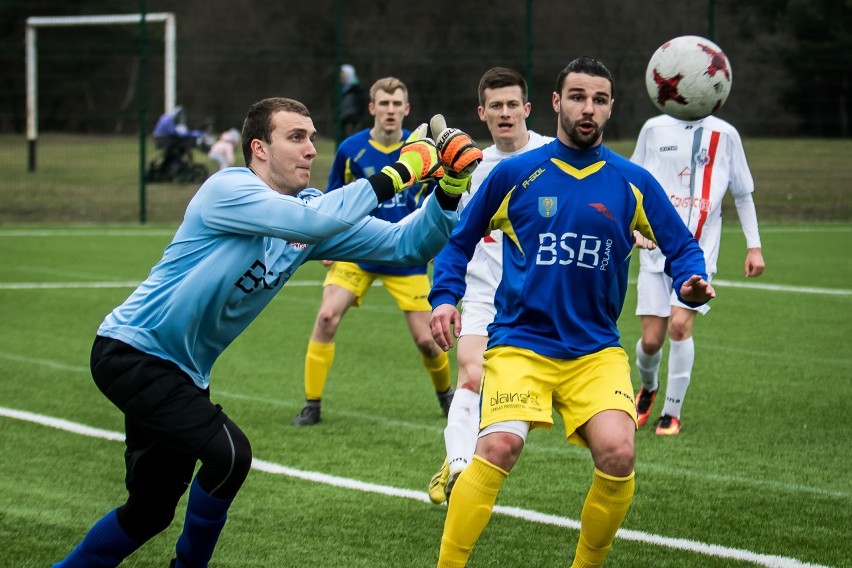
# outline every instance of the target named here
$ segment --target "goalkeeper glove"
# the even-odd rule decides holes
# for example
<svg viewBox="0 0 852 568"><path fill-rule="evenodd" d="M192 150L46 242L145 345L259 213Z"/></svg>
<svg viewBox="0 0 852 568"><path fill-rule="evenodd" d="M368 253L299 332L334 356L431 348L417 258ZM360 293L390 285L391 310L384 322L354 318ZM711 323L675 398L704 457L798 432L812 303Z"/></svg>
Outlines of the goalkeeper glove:
<svg viewBox="0 0 852 568"><path fill-rule="evenodd" d="M456 128L447 128L445 118L439 114L433 117L430 122L432 132L436 137L436 145L440 154L445 175L439 179L439 186L449 195L457 195L470 190L472 173L483 158L483 154L468 134Z"/></svg>
<svg viewBox="0 0 852 568"><path fill-rule="evenodd" d="M424 138L428 126L424 123L414 130L401 148L399 160L392 165L383 167L381 171L392 179L394 190L399 193L415 183L433 178L441 178L444 173L435 143L429 138Z"/></svg>

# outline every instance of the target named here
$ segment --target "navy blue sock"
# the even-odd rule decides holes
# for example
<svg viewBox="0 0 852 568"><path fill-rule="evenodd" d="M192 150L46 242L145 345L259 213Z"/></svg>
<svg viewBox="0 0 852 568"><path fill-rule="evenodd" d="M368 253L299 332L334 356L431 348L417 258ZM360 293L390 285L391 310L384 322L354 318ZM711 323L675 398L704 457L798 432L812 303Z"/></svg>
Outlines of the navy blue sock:
<svg viewBox="0 0 852 568"><path fill-rule="evenodd" d="M174 568L187 568L206 567L212 555L222 529L227 519L227 512L233 499L222 500L211 496L202 489L196 477L192 483L190 489L183 531L178 540L176 546L177 559Z"/></svg>
<svg viewBox="0 0 852 568"><path fill-rule="evenodd" d="M90 530L81 543L63 560L56 564L52 568L105 568L114 567L141 546L131 539L118 523L116 510L112 510L97 522Z"/></svg>

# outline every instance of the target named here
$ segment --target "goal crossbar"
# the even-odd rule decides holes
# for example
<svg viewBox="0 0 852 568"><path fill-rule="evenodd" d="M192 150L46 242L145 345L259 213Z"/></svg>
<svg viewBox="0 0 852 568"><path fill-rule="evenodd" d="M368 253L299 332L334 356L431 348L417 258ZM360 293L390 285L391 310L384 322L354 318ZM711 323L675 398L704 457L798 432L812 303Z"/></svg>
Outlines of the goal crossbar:
<svg viewBox="0 0 852 568"><path fill-rule="evenodd" d="M92 25L109 25L138 24L142 22L163 22L165 26L165 112L171 112L176 104L176 26L174 13L162 12L160 13L106 15L37 17L27 17L25 34L26 48L26 95L27 117L27 139L33 146L38 134L37 91L37 49L36 30L40 27L62 27Z"/></svg>

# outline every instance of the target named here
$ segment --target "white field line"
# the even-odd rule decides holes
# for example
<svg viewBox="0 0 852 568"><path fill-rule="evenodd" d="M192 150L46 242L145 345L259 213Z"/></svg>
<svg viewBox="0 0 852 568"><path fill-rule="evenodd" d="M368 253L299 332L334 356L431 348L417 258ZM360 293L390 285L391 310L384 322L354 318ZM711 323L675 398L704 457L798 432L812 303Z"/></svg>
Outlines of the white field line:
<svg viewBox="0 0 852 568"><path fill-rule="evenodd" d="M691 478L703 483L735 484L765 490L820 495L847 500L851 493L814 486L780 481L757 477L743 477L681 468L676 470L669 464L654 463L643 460L638 466L639 470ZM444 429L440 427L425 425L421 423L395 419L375 414L338 409L334 412L341 416L355 421L379 424L384 427L412 430L440 436ZM76 365L70 365L46 359L30 357L0 351L0 359L88 375L90 371L88 367ZM303 401L293 401L247 395L241 393L217 389L215 393L217 397L269 405L295 411L301 408ZM526 452L554 454L562 457L587 459L587 452L576 446L566 444L559 447L542 446L533 440L525 448Z"/></svg>
<svg viewBox="0 0 852 568"><path fill-rule="evenodd" d="M140 285L140 281L115 281L113 282L22 282L0 283L0 290L68 289L127 288L134 288ZM713 279L714 286L753 289L782 292L825 295L833 295L848 296L852 295L852 290L780 285ZM284 287L315 286L321 286L323 281L315 280L291 280L286 283ZM380 286L382 281L376 280L373 285ZM628 283L635 284L636 280L631 278Z"/></svg>
<svg viewBox="0 0 852 568"><path fill-rule="evenodd" d="M852 295L852 290L794 286L790 286L749 282L745 282L713 279L712 283L715 286L773 291L796 293L831 295L843 295L845 296Z"/></svg>
<svg viewBox="0 0 852 568"><path fill-rule="evenodd" d="M20 229L0 230L0 238L9 237L58 237L62 238L75 237L110 236L120 237L125 236L134 237L147 236L162 237L175 235L176 229L157 229L125 228L103 229L99 228L97 229L81 229L77 230L67 229Z"/></svg>
<svg viewBox="0 0 852 568"><path fill-rule="evenodd" d="M29 412L0 407L0 415L19 420L26 421L66 431L77 434L114 441L118 441L123 442L125 438L122 433L108 431L61 419L46 416Z"/></svg>
<svg viewBox="0 0 852 568"><path fill-rule="evenodd" d="M746 550L731 548L684 539L670 538L634 530L618 529L617 538L711 556L739 560L771 568L830 568L822 565L807 563L789 557L761 554ZM251 468L267 473L295 478L336 487L429 503L428 495L423 492L386 486L315 472L300 470L254 458ZM82 435L114 441L124 441L124 434L99 429L73 422L33 413L0 407L0 416L26 421ZM514 507L494 506L494 513L532 522L579 530L580 521Z"/></svg>

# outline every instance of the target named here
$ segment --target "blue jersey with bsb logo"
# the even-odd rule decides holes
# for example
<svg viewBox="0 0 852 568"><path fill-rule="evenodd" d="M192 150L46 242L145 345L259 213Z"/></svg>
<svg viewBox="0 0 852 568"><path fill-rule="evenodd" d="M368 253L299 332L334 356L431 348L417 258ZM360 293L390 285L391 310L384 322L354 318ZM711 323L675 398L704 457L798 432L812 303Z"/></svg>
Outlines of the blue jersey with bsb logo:
<svg viewBox="0 0 852 568"><path fill-rule="evenodd" d="M398 161L401 147L410 134L409 130L403 130L402 141L385 147L369 135L371 130L367 129L354 134L343 141L338 148L329 176L327 191L332 191L355 180L368 178L378 172L384 167ZM418 208L425 196L434 188L428 184L417 184L398 194L393 198L377 206L369 215L392 222L399 221ZM358 264L363 270L379 274L398 275L427 274L427 264L409 267L405 267L371 264Z"/></svg>
<svg viewBox="0 0 852 568"><path fill-rule="evenodd" d="M449 243L435 259L434 278L430 299L433 308L443 304L456 304L465 291L465 267L478 241L492 229L503 230L503 277L494 299L498 314L489 328L489 347L508 345L529 349L547 357L571 359L619 345L617 322L625 298L630 257L634 244L634 228L657 242L669 261L665 270L672 276L675 291L693 274L706 278L703 253L669 202L664 191L650 173L601 145L587 150L573 150L558 140L498 164L467 205Z"/></svg>
<svg viewBox="0 0 852 568"><path fill-rule="evenodd" d="M316 189L305 189L296 196L282 195L272 190L248 168L226 168L206 180L188 205L183 221L163 255L142 284L103 320L97 334L122 341L144 352L174 362L189 375L200 388L208 387L212 365L225 348L248 326L304 262L321 259L413 264L426 262L442 248L459 215L454 211L444 211L433 196L404 224L393 224L368 216L379 200L368 179L359 180L329 196Z"/></svg>

